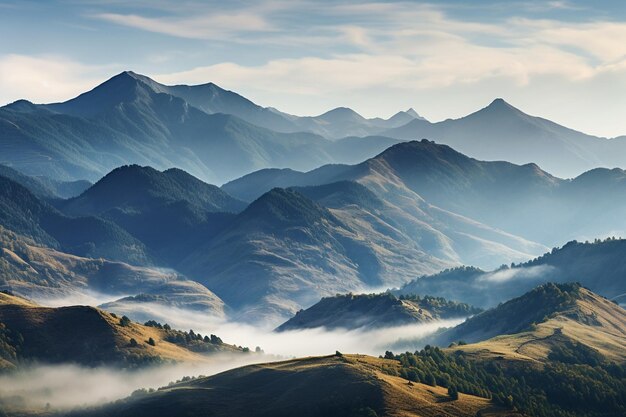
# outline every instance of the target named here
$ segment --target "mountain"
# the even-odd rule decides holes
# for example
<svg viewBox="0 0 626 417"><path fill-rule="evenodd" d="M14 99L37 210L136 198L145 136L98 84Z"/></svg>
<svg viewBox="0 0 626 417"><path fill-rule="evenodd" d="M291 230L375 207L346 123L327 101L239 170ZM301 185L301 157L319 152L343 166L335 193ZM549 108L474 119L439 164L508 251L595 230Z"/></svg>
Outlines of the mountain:
<svg viewBox="0 0 626 417"><path fill-rule="evenodd" d="M155 319L157 314L167 314L166 306L194 311L206 315L208 319L223 319L225 315L223 301L201 284L187 279L178 273L155 268L132 266L124 263L98 259L83 258L39 245L29 239L11 232L0 226L0 290L8 290L14 293L45 304L53 304L66 303L71 300L94 303L90 298L124 298L113 304L107 305L105 309L127 315L138 320Z"/></svg>
<svg viewBox="0 0 626 417"><path fill-rule="evenodd" d="M421 277L407 284L398 290L395 294L431 294L450 299L459 300L483 307L491 307L502 301L519 296L539 284L549 282L563 283L577 281L594 292L619 302L625 302L626 286L625 272L626 241L619 239L608 239L603 241L598 240L592 243L570 242L563 246L525 263L504 267L491 271L484 271L478 268L464 267L452 269L430 276Z"/></svg>
<svg viewBox="0 0 626 417"><path fill-rule="evenodd" d="M461 263L494 267L514 259L524 260L546 250L546 246L534 242L526 227L519 225L513 230L499 227L498 219L506 220L504 208L523 211L514 204L522 199L523 192L538 194L551 192L558 180L531 167L522 167L506 163L490 163L473 160L447 147L427 141L396 144L375 157L356 165L328 165L305 173L286 170L263 170L223 185L223 190L239 198L249 198L265 191L267 186L316 186L349 180L367 187L386 205L385 216L386 222L413 239L432 254ZM537 227L538 233L546 234L545 228ZM494 209L494 200L502 206Z"/></svg>
<svg viewBox="0 0 626 417"><path fill-rule="evenodd" d="M328 162L355 162L354 148L297 128L287 132L279 132L261 126L274 125L272 118L286 119L272 110L263 110L252 103L242 104L243 98L221 90L217 93L220 99L211 99L214 86L200 86L198 91L190 92L182 86L167 87L132 72L123 72L91 90L63 103L37 105L22 100L0 108L0 163L11 166L29 175L39 176L44 175L59 180L85 179L94 181L118 166L128 164L150 165L160 170L178 167L210 183L222 183L257 169L269 167L290 167L300 169L310 169ZM353 138L348 143L361 142L357 156L372 156L397 139L359 141ZM207 113L192 103L208 110L212 104L217 113ZM249 118L248 110L257 115Z"/></svg>
<svg viewBox="0 0 626 417"><path fill-rule="evenodd" d="M585 171L598 167L624 166L625 162L623 157L626 146L626 141L620 139L610 140L580 133L545 119L528 115L501 99L496 99L488 106L463 118L432 123L418 118L402 126L380 132L381 135L406 140L426 138L448 145L467 155L485 160L504 160L520 164L535 163L552 173L566 178L576 176Z"/></svg>
<svg viewBox="0 0 626 417"><path fill-rule="evenodd" d="M496 406L487 399L462 394L457 401L450 401L445 388L415 384L407 385L406 380L386 374L383 370L388 361L360 355L315 357L248 366L224 372L210 377L200 378L161 389L154 393L134 397L90 411L77 411L69 415L92 417L114 415L122 417L144 415L158 416L177 415L196 416L200 415L227 416L239 415L260 416L416 416L434 417L440 415L448 415L473 417L479 413L492 416L514 416L506 408Z"/></svg>
<svg viewBox="0 0 626 417"><path fill-rule="evenodd" d="M56 204L68 215L89 215L102 217L115 223L146 244L159 260L168 265L173 265L198 245L202 244L219 231L233 217L232 213L241 211L247 204L231 197L216 186L207 184L179 169L171 169L161 172L149 167L133 165L115 169L78 197Z"/></svg>
<svg viewBox="0 0 626 417"><path fill-rule="evenodd" d="M439 336L439 343L444 344L454 341L462 340L470 343L481 342L468 347L460 346L461 351L477 352L481 355L485 355L484 351L497 355L524 360L550 360L550 354L572 344L581 345L612 361L622 362L626 361L626 353L623 348L626 341L626 311L614 303L575 283L557 284L549 283L540 286L523 295L473 317Z"/></svg>
<svg viewBox="0 0 626 417"><path fill-rule="evenodd" d="M58 248L78 256L101 257L132 263L145 264L151 262L144 245L112 222L93 217L69 217L64 215L47 203L40 200L25 188L19 184L5 177L0 176L0 224L10 230L33 239L37 242L54 248Z"/></svg>
<svg viewBox="0 0 626 417"><path fill-rule="evenodd" d="M0 355L4 360L3 365L10 367L34 361L45 363L69 363L96 366L106 364L130 367L150 365L173 361L204 362L208 359L201 353L222 351L235 352L239 349L222 343L216 344L199 342L189 343L178 342L176 337L184 332L135 323L125 318L121 318L96 308L85 306L75 306L55 308L42 307L10 294L0 293L0 320L6 344L2 344Z"/></svg>
<svg viewBox="0 0 626 417"><path fill-rule="evenodd" d="M223 89L212 83L191 86L187 85L168 86L159 83L146 76L129 71L124 73L148 85L154 92L166 94L183 99L192 106L197 108L208 114L230 114L257 126L284 133L311 132L332 139L342 138L348 136L368 136L384 129L398 127L414 119L423 119L412 109L398 113L387 120L379 118L371 119L366 119L351 109L343 107L331 110L321 115L312 117L300 117L285 113L272 108L262 107L235 92ZM52 106L56 109L62 108L64 112L76 105L73 101ZM102 100L98 100L93 104L97 104Z"/></svg>
<svg viewBox="0 0 626 417"><path fill-rule="evenodd" d="M245 313L246 320L266 318L278 321L290 316L304 305L311 305L322 296L399 282L406 282L419 271L435 271L451 264L427 254L416 245L403 242L389 229L366 231L350 223L337 211L331 211L293 190L273 189L252 203L206 244L198 248L177 266L184 272L213 290L230 306Z"/></svg>
<svg viewBox="0 0 626 417"><path fill-rule="evenodd" d="M322 327L329 329L347 329L388 327L433 322L441 319L465 317L482 311L468 305L451 302L441 298L412 296L399 298L389 293L356 295L351 294L326 297L308 309L299 311L296 315L278 327L276 331L288 331Z"/></svg>
<svg viewBox="0 0 626 417"><path fill-rule="evenodd" d="M355 136L363 137L375 135L384 130L398 127L415 119L422 119L414 110L397 113L389 119L383 119L379 118L367 119L362 116L350 108L342 107L338 107L315 117L290 117L300 130L313 132L330 139L339 139L344 137Z"/></svg>
<svg viewBox="0 0 626 417"><path fill-rule="evenodd" d="M489 227L551 248L568 240L618 235L626 231L624 189L626 185L626 174L620 169L594 169L572 180L564 180L550 175L534 164L518 165L505 162L480 161L466 156L449 147L423 140L418 142L407 142L394 145L375 157L356 165L328 165L305 173L290 171L262 171L248 175L224 185L222 189L234 196L247 199L265 191L264 180L273 186L302 186L317 185L344 180L353 180L367 186L381 198L409 210L416 206L424 206L424 202L439 209L471 219ZM464 262L469 264L482 265L476 262Z"/></svg>
<svg viewBox="0 0 626 417"><path fill-rule="evenodd" d="M143 211L154 207L182 201L210 212L237 212L242 210L247 204L230 196L216 186L205 183L182 170L173 168L160 172L150 167L143 167L136 165L118 167L109 173L79 196L74 198L63 204L64 211L77 215L100 215L114 209L121 209L131 211Z"/></svg>

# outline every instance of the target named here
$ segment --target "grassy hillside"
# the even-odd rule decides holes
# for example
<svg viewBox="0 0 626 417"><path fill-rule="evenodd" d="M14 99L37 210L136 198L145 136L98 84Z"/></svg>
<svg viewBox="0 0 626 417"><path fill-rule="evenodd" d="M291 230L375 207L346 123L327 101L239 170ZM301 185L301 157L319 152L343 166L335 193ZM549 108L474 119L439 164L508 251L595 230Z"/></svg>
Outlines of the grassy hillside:
<svg viewBox="0 0 626 417"><path fill-rule="evenodd" d="M454 328L443 333L438 340L442 345L460 340L474 344L459 347L462 351L491 356L503 356L518 360L547 361L555 348L571 345L579 345L611 361L626 362L626 352L623 348L626 344L626 311L614 303L576 284L555 284L549 283L541 286L520 297L471 318Z"/></svg>
<svg viewBox="0 0 626 417"><path fill-rule="evenodd" d="M189 341L186 333L151 325L142 325L93 307L77 306L54 308L41 307L11 294L0 293L0 319L5 335L2 357L14 366L35 361L45 363L74 363L91 366L110 364L128 367L133 367L172 361L182 361L199 362L207 360L201 353L224 351L234 352L240 349L218 342L204 341L196 335Z"/></svg>
<svg viewBox="0 0 626 417"><path fill-rule="evenodd" d="M245 367L229 371L207 378L201 378L162 389L156 392L121 401L91 412L76 412L74 416L135 416L142 415L161 416L174 415L197 416L201 415L226 416L240 415L255 416L377 416L432 417L446 415L474 417L479 411L485 416L511 416L515 414L493 405L489 400L469 395L461 395L457 400L451 401L445 389L431 387L421 384L408 384L405 380L381 372L384 360L358 355L307 358Z"/></svg>
<svg viewBox="0 0 626 417"><path fill-rule="evenodd" d="M388 371L411 381L446 387L452 392L463 392L493 399L496 403L514 408L526 414L541 417L592 417L625 415L624 400L626 396L626 311L614 303L576 284L545 284L520 297L473 317L440 335L437 342L445 345L454 340L446 350L427 345L423 350L396 355L387 351L384 358L401 361L401 369L398 373L391 366Z"/></svg>
<svg viewBox="0 0 626 417"><path fill-rule="evenodd" d="M151 304L189 309L203 313L212 318L222 318L224 314L224 303L216 295L200 284L172 271L133 266L123 263L99 259L82 258L39 245L29 239L6 230L0 225L0 288L42 301L60 299L84 299L91 294L103 294L109 297L113 296L124 297L130 294L143 296L135 299L120 301L110 309L138 318L147 319L142 313L142 305Z"/></svg>
<svg viewBox="0 0 626 417"><path fill-rule="evenodd" d="M356 295L350 294L324 298L313 306L299 312L293 317L278 327L276 331L285 331L321 327L332 329L340 328L347 329L386 327L430 322L442 319L464 317L475 314L481 311L466 304L461 304L434 297L404 296L399 298L389 293L371 294Z"/></svg>

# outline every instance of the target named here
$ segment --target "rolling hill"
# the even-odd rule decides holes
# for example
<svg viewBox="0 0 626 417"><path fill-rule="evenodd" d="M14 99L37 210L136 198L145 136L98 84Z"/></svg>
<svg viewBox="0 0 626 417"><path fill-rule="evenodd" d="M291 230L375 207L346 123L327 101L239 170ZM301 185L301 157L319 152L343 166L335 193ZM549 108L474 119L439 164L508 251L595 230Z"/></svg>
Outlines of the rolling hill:
<svg viewBox="0 0 626 417"><path fill-rule="evenodd" d="M105 364L134 367L173 361L203 362L208 358L201 353L224 351L235 352L240 350L227 344L198 341L191 342L177 341L176 336L183 332L138 324L93 307L83 306L76 306L53 308L42 307L10 294L0 293L0 318L7 343L0 352L5 361L3 365L11 367L32 361L47 363L75 363L90 366L95 366Z"/></svg>
<svg viewBox="0 0 626 417"><path fill-rule="evenodd" d="M455 347L461 351L480 355L503 356L510 359L547 361L551 359L551 353L572 345L583 345L600 356L611 361L626 362L626 352L623 348L626 343L626 311L614 303L588 290L576 283L558 284L549 283L540 286L523 295L473 317L440 335L437 342L443 345L460 340L473 344Z"/></svg>
<svg viewBox="0 0 626 417"><path fill-rule="evenodd" d="M493 404L489 400L469 395L461 395L457 401L449 401L446 389L418 384L407 385L406 380L381 372L384 360L358 355L341 356L306 358L274 363L247 366L206 378L200 378L159 390L138 398L132 398L91 411L76 411L72 416L136 416L141 415L164 416L173 414L191 416L205 415L224 416L240 415L259 416L412 416L432 417L446 415L474 417L479 411L485 416L512 416L517 415Z"/></svg>
<svg viewBox="0 0 626 417"><path fill-rule="evenodd" d="M350 294L323 298L317 303L305 310L298 311L294 317L277 327L277 332L322 327L329 329L347 329L388 327L433 322L442 319L466 317L482 311L468 305L448 301L444 299L427 296L423 298L416 296L399 298L389 293L356 295Z"/></svg>

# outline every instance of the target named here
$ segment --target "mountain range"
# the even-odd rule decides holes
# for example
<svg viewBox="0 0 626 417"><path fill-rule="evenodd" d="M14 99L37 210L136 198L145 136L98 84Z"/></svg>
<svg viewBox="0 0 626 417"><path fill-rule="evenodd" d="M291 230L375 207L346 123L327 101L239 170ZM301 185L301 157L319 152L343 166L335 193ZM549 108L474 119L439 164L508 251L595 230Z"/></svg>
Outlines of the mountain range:
<svg viewBox="0 0 626 417"><path fill-rule="evenodd" d="M65 102L48 104L35 104L22 100L0 107L0 162L27 174L49 177L56 181L81 180L95 181L116 167L126 164L150 165L159 170L178 167L210 183L220 184L255 170L272 167L308 170L327 163L355 163L372 156L399 141L427 138L448 145L470 156L485 160L505 160L520 164L535 163L555 175L568 178L597 167L625 167L626 162L622 157L626 142L623 138L606 139L580 133L544 119L527 115L501 99L496 99L487 107L460 119L432 123L419 116L413 109L400 112L388 119L366 119L349 108L336 108L316 117L298 117L267 107L262 107L234 92L223 89L214 84L166 86L129 70L115 76L93 89Z"/></svg>
<svg viewBox="0 0 626 417"><path fill-rule="evenodd" d="M309 186L349 180L365 185L381 199L415 216L429 215L428 224L453 225L484 239L488 238L523 253L528 253L538 249L527 242L535 242L551 247L573 239L603 237L622 233L626 228L624 223L626 202L622 198L626 175L622 169L594 169L568 181L554 177L534 164L518 165L506 162L480 161L469 157L445 145L423 140L396 144L376 156L356 165L328 165L306 172L287 170L262 170L225 184L222 188L230 194L244 200L252 199L272 187ZM477 259L469 262L466 257L464 263L478 265ZM523 238L526 242L514 239L511 235ZM472 226L466 219L475 221Z"/></svg>
<svg viewBox="0 0 626 417"><path fill-rule="evenodd" d="M622 186L623 171L594 170L573 180L563 180L549 175L536 166L474 160L444 145L425 140L397 144L358 165L326 165L309 172L271 169L251 173L218 189L179 169L158 170L136 165L118 167L79 195L65 200L54 198L44 201L10 178L1 177L4 224L7 229L58 252L83 257L99 257L143 267L159 266L172 268L212 291L241 319L267 319L278 324L298 310L335 293L404 286L408 281L463 264L493 269L505 263L525 261L548 251L548 246L573 236L588 235L599 236L624 227L623 204L614 204ZM482 291L484 285L467 281L452 287L443 285L443 280L419 279L421 283L436 282L441 284L406 291L445 297L484 307L523 293L534 281L515 281L515 286L489 282L492 291ZM608 285L589 285L606 296L619 296ZM37 193L39 183L22 175L19 180ZM546 275L543 280L578 279ZM67 233L81 223L81 233ZM579 201L576 212L566 209ZM123 295L138 296L139 291Z"/></svg>
<svg viewBox="0 0 626 417"><path fill-rule="evenodd" d="M0 148L2 155L0 162L31 175L43 175L62 180L87 179L93 181L120 165L129 164L150 165L158 169L181 168L202 179L214 183L221 183L256 169L272 166L287 166L302 169L310 169L327 162L351 162L373 155L398 140L387 138L356 138L332 141L313 133L298 131L283 133L253 124L237 116L247 114L247 107L252 104L238 95L208 86L169 89L133 72L123 72L90 91L66 102L46 105L37 105L22 100L0 108ZM186 97L203 108L218 109L217 113L207 113L182 98ZM211 93L214 89L221 98L215 98ZM276 113L265 110L261 119L265 120L267 112ZM358 147L352 146L355 141L359 143Z"/></svg>

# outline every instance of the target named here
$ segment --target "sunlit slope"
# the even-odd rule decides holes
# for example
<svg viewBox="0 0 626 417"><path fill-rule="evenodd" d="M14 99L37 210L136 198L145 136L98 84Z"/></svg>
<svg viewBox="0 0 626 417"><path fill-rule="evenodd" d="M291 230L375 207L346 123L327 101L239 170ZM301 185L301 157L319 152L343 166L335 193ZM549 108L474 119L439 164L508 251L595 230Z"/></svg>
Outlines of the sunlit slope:
<svg viewBox="0 0 626 417"><path fill-rule="evenodd" d="M15 365L34 361L45 363L74 363L92 366L108 364L132 367L174 361L202 362L207 360L206 356L194 351L186 345L169 342L177 331L142 325L128 321L96 308L85 306L76 306L56 308L41 307L22 298L4 293L0 293L0 321L3 325L3 341L0 357ZM207 347L206 352L229 351L233 352L239 350L227 344L215 344ZM155 344L149 343L151 338Z"/></svg>
<svg viewBox="0 0 626 417"><path fill-rule="evenodd" d="M306 358L274 363L247 366L222 373L214 376L180 384L140 398L132 398L106 407L93 413L87 412L77 414L89 416L206 416L399 416L408 417L463 416L474 417L480 410L487 416L499 416L514 415L492 405L487 399L461 394L458 400L452 402L444 388L436 388L421 384L408 384L406 380L382 373L382 366L396 366L395 362L359 355Z"/></svg>
<svg viewBox="0 0 626 417"><path fill-rule="evenodd" d="M514 359L538 361L547 361L554 350L582 345L610 361L622 362L626 360L626 311L617 304L575 284L546 284L528 293L472 318L442 335L440 342L445 343L461 340L472 344L453 348L486 357L494 356Z"/></svg>
<svg viewBox="0 0 626 417"><path fill-rule="evenodd" d="M0 226L0 289L8 290L47 303L58 304L58 300L81 300L80 303L95 302L94 297L122 298L131 295L137 295L157 297L154 302L164 305L183 308L206 314L207 318L224 317L224 304L222 300L202 285L172 271L155 268L134 266L124 263L98 259L83 258L39 245L29 239L9 231ZM135 300L134 307L138 306L140 300ZM127 305L129 311L133 309L133 305Z"/></svg>

